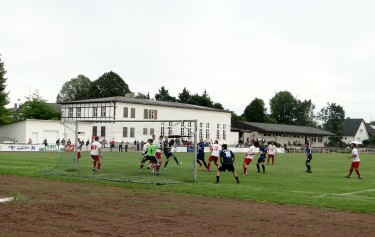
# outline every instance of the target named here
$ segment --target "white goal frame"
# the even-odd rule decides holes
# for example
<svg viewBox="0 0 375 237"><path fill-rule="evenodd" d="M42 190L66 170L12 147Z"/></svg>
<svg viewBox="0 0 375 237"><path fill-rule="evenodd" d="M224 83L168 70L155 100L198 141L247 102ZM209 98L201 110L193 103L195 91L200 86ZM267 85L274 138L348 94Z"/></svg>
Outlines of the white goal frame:
<svg viewBox="0 0 375 237"><path fill-rule="evenodd" d="M65 128L73 131L74 133L74 144L75 149L74 150L74 169L78 169L78 154L77 143L79 135L83 131L79 131L80 127L80 123L102 124L117 123L129 123L133 124L136 123L142 124L142 123L146 124L155 123L173 123L180 124L180 126L186 128L186 126L181 124L190 122L194 124L194 126L192 126L190 131L191 135L190 137L193 137L194 156L193 163L193 181L197 181L197 167L196 163L197 151L197 144L198 140L197 136L198 122L197 120L77 120L71 121L61 121ZM70 125L74 124L74 130L65 124L70 124ZM169 134L165 136L174 135L179 135L184 136L180 134Z"/></svg>

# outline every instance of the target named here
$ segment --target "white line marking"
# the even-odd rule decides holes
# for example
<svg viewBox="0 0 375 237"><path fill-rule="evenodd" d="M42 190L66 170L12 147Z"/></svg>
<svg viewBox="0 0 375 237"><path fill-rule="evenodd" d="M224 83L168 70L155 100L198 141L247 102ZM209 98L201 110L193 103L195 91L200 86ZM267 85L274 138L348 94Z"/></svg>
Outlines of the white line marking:
<svg viewBox="0 0 375 237"><path fill-rule="evenodd" d="M13 201L14 199L14 197L9 197L11 198L4 198L0 199L0 203L4 202Z"/></svg>
<svg viewBox="0 0 375 237"><path fill-rule="evenodd" d="M360 193L369 192L375 191L375 189L369 189L367 190L362 190L353 192L338 194L335 195L339 196L348 196Z"/></svg>

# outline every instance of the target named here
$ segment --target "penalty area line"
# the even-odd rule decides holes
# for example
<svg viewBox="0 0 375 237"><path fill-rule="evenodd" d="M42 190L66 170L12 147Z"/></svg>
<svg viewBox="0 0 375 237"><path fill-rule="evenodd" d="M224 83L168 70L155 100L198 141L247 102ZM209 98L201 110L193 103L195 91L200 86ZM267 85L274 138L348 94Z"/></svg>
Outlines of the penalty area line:
<svg viewBox="0 0 375 237"><path fill-rule="evenodd" d="M14 197L10 197L8 198L2 198L0 199L0 203L12 201L14 200Z"/></svg>

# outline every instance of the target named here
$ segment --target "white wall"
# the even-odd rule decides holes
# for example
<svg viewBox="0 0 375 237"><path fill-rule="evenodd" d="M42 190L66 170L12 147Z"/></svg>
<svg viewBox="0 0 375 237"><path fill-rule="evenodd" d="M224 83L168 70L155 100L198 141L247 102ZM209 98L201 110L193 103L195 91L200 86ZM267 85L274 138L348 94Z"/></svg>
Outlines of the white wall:
<svg viewBox="0 0 375 237"><path fill-rule="evenodd" d="M355 136L355 140L363 142L361 141L368 139L369 139L369 135L366 128L364 121L363 120Z"/></svg>
<svg viewBox="0 0 375 237"><path fill-rule="evenodd" d="M18 141L16 142L25 143L25 135L26 121L21 121L19 122L13 123L1 126L0 127L0 136L5 137L9 137Z"/></svg>
<svg viewBox="0 0 375 237"><path fill-rule="evenodd" d="M116 120L126 120L130 119L139 120L144 120L144 109L153 110L157 110L157 120L197 120L198 134L200 127L200 123L203 123L203 136L205 139L206 129L206 125L209 124L210 136L209 140L216 140L217 127L219 123L220 129L219 128L220 134L219 143L227 142L230 141L231 117L231 112L224 112L203 110L199 110L182 108L170 107L166 107L151 105L129 104L121 103L117 103L116 114ZM129 110L129 118L123 118L123 108L128 106ZM130 114L131 108L135 108L135 118L130 118ZM223 125L227 126L226 127L226 139L223 139ZM156 121L154 120L150 119L150 121Z"/></svg>
<svg viewBox="0 0 375 237"><path fill-rule="evenodd" d="M56 140L63 137L63 133L64 129L62 125L60 125L60 121L54 120L26 120L24 121L16 122L11 124L5 125L0 127L0 132L1 136L6 136L11 137L16 139L18 143L27 143L29 139L35 137L36 133L38 137L38 141L32 140L33 144L41 144L46 137L49 144L55 144Z"/></svg>

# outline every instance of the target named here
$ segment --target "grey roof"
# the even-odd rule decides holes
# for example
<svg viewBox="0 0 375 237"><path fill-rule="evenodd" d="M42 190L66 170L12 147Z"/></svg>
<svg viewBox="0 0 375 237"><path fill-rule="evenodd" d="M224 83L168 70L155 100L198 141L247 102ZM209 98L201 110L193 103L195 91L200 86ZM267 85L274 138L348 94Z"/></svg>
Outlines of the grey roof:
<svg viewBox="0 0 375 237"><path fill-rule="evenodd" d="M336 134L319 129L311 127L303 126L288 125L274 124L267 123L245 122L233 122L232 124L232 128L244 130L248 130L260 132L284 133L299 134L317 135L324 136L333 136Z"/></svg>
<svg viewBox="0 0 375 237"><path fill-rule="evenodd" d="M175 102L170 102L153 100L145 99L139 99L123 97L116 96L118 97L111 97L99 98L83 100L66 102L62 102L59 104L70 104L89 103L93 103L114 102L118 102L136 104L150 105L159 106L190 109L201 110L211 111L222 112L231 113L231 111L224 110L206 107L194 105Z"/></svg>
<svg viewBox="0 0 375 237"><path fill-rule="evenodd" d="M366 123L365 126L366 124L366 128L368 133L370 137L374 137L375 133L375 129L372 128L370 123Z"/></svg>
<svg viewBox="0 0 375 237"><path fill-rule="evenodd" d="M343 127L344 136L355 136L357 133L361 124L364 120L362 119L355 119L347 118L344 120Z"/></svg>

